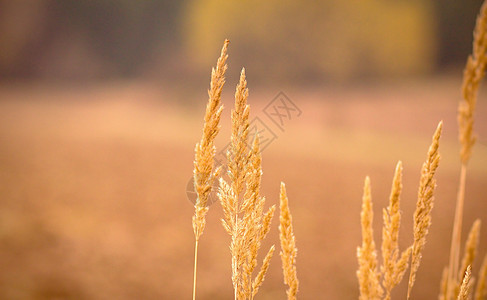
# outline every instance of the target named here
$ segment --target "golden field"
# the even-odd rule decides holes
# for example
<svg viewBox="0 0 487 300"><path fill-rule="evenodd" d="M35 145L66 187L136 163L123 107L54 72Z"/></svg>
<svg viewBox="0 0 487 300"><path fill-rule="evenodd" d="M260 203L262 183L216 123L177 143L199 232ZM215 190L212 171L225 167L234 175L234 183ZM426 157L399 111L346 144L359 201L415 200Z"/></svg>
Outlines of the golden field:
<svg viewBox="0 0 487 300"><path fill-rule="evenodd" d="M191 222L194 209L186 194L186 187L191 177L194 145L200 137L207 95L204 89L194 92L182 93L145 82L127 82L81 86L3 84L0 88L0 299L191 299L194 240ZM363 181L368 174L371 178L375 217L375 239L379 242L383 208L387 205L395 164L400 159L404 165L404 189L401 202L403 214L400 243L403 248L412 241L412 221L421 167L437 123L443 119L444 128L440 146L441 158L433 219L412 299L431 299L437 296L443 266L447 264L460 166L458 152L456 110L460 95L461 78L444 78L351 86L254 90L250 83L251 120L257 116L278 136L263 152L263 192L269 205L278 204L280 181L286 182L298 249L297 266L301 299L356 299L358 295L356 248L361 243L360 216ZM219 222L223 215L219 203L210 206L205 232L200 241L198 275L198 299L227 299L233 295L228 237ZM480 93L476 116L477 143L469 166L463 236L477 217L487 221L487 107L484 95L485 87ZM262 111L279 91L284 92L303 113L287 121L281 131ZM259 292L258 299L285 299L280 259L275 255L265 281ZM222 130L217 139L217 152L227 144L230 134L230 112L235 82L228 80L224 89ZM276 217L263 248L279 244ZM487 230L483 229L480 240L480 257L487 253ZM399 298L406 293L404 282L393 293Z"/></svg>

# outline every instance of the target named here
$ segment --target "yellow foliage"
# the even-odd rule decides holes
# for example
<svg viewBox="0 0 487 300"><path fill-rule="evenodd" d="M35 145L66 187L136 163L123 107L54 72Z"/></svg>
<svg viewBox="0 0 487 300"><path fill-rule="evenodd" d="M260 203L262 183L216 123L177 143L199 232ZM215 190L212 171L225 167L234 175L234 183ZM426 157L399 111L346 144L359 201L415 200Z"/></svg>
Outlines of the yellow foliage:
<svg viewBox="0 0 487 300"><path fill-rule="evenodd" d="M419 74L427 72L433 67L436 44L433 13L429 2L424 0L404 1L370 0L366 1L352 0L347 1L335 0L318 1L308 0L268 0L264 1L250 0L193 0L188 5L185 17L185 31L186 49L191 52L191 57L197 57L195 63L204 66L209 65L222 40L229 38L232 42L232 54L236 61L256 73L263 72L267 75L290 78L315 74L334 79L348 79L368 75L385 76Z"/></svg>

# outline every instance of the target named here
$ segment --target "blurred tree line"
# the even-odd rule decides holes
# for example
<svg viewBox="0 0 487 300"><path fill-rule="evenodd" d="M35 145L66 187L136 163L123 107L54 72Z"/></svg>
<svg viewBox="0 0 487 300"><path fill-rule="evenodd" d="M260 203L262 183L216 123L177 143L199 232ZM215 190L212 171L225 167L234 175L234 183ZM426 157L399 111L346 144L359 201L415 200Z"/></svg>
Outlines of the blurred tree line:
<svg viewBox="0 0 487 300"><path fill-rule="evenodd" d="M470 51L474 21L482 0L351 0L347 1L335 0L318 1L308 0L225 0L190 0L180 1L158 0L22 0L0 0L0 78L31 78L78 79L126 77L154 74L165 76L183 76L206 69L214 63L224 38L231 39L232 64L246 67L261 81L281 81L344 80L371 77L409 76L439 72L451 66L462 65Z"/></svg>
<svg viewBox="0 0 487 300"><path fill-rule="evenodd" d="M176 47L180 38L177 29L179 25L179 11L183 2L164 0L145 0L141 1L125 0L32 0L15 1L11 0L0 0L0 76L5 77L71 77L90 77L135 76L154 61L162 58Z"/></svg>

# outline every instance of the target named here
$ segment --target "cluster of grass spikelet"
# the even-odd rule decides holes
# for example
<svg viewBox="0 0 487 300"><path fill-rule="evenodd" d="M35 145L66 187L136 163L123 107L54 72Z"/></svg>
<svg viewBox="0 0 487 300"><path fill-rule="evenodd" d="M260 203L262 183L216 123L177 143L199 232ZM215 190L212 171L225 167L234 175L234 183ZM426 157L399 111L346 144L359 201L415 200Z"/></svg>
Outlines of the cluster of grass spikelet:
<svg viewBox="0 0 487 300"><path fill-rule="evenodd" d="M274 205L264 212L265 198L260 196L260 185L262 173L261 164L261 158L258 134L254 137L251 149L247 149L247 140L249 128L249 106L247 105L248 91L246 87L245 71L242 70L239 83L235 95L235 108L232 112L232 132L230 148L227 154L229 182L220 177L219 199L224 213L223 226L231 238L230 250L232 255L232 281L236 299L253 299L263 281L274 251L274 245L269 249L265 257L260 270L254 280L252 275L257 265L257 255L262 241L269 231L275 209Z"/></svg>
<svg viewBox="0 0 487 300"><path fill-rule="evenodd" d="M398 247L398 235L400 223L399 199L402 187L401 180L402 162L397 164L392 186L389 205L383 212L382 253L383 262L379 270L378 266L376 246L373 239L372 224L373 217L370 187L370 178L366 178L365 183L361 216L362 232L362 246L358 248L357 254L359 265L357 273L360 291L360 299L391 299L391 289L401 281L409 263L411 266L408 285L407 299L410 298L416 275L421 259L421 253L425 245L428 229L431 224L431 211L433 206L435 183L434 175L439 164L439 158L438 149L442 126L441 121L434 135L432 143L429 149L427 159L422 168L416 208L414 215L413 244L401 253ZM487 254L479 271L476 290L473 289L474 277L472 273L472 265L477 254L481 222L477 219L472 226L465 245L463 257L460 264L460 252L462 220L465 195L466 171L475 141L475 137L473 133L474 114L479 85L484 76L487 65L487 1L482 5L474 31L473 54L468 58L464 73L462 90L463 100L459 105L458 114L461 170L459 187L452 236L449 266L445 268L443 272L439 296L439 300L468 299L483 300L487 295Z"/></svg>
<svg viewBox="0 0 487 300"><path fill-rule="evenodd" d="M248 93L244 68L241 72L240 79L235 91L235 106L231 114L232 126L230 144L227 154L227 179L220 175L222 169L213 165L216 151L214 140L219 130L219 122L223 107L221 103L221 94L225 80L227 52L229 41L225 40L216 68L212 70L208 101L201 141L196 145L194 165L194 183L197 196L193 225L195 237L195 250L193 292L193 299L196 299L197 259L198 244L205 226L205 217L208 210L208 198L215 180L219 180L218 196L224 215L222 222L224 228L231 238L230 244L232 279L235 299L253 299L264 281L275 247L271 246L264 258L259 270L254 276L258 264L257 257L263 240L269 231L275 210L275 205L265 210L265 197L260 195L260 189L262 173L259 137L257 133L252 138L252 146L248 147L250 107L247 103ZM297 251L287 197L283 183L281 183L280 222L281 253L284 281L289 286L287 299L296 299L298 288L295 263Z"/></svg>
<svg viewBox="0 0 487 300"><path fill-rule="evenodd" d="M272 245L264 257L258 272L254 275L258 264L257 257L263 241L270 229L275 210L275 205L265 210L265 198L260 193L262 170L258 135L249 138L249 120L250 108L247 103L248 93L245 70L242 70L235 94L235 106L231 114L232 126L230 147L227 153L227 178L221 176L221 168L214 165L215 149L214 140L219 131L219 123L222 110L221 95L225 79L228 40L225 40L216 68L212 70L208 101L201 140L196 144L194 166L194 184L197 195L193 225L195 240L193 299L196 299L197 258L198 244L205 227L205 218L208 211L208 199L214 182L219 181L218 195L224 216L221 223L231 238L230 246L232 278L235 299L254 299L263 282L275 249ZM402 161L397 163L393 179L388 208L383 209L382 243L380 248L382 261L378 260L379 255L373 236L373 213L370 178L365 178L361 216L362 244L357 250L359 268L357 272L361 300L391 299L391 292L400 282L410 267L406 299L410 299L431 222L436 183L435 174L440 162L439 143L443 125L440 121L434 134L421 171L416 207L413 217L413 231L412 244L404 250L399 249L399 230L401 221L400 200L402 188ZM458 112L461 171L452 237L449 266L444 268L439 295L439 300L468 299L483 300L487 295L487 254L484 259L476 279L473 275L472 265L476 257L481 223L479 219L473 223L465 245L463 258L460 263L461 234L467 167L475 141L473 130L475 105L479 87L487 66L487 4L486 0L477 19L474 35L473 52L466 64L462 89L463 99L460 103ZM298 291L298 281L296 273L296 257L297 251L285 185L281 182L280 195L280 255L288 299L295 299Z"/></svg>
<svg viewBox="0 0 487 300"><path fill-rule="evenodd" d="M398 241L400 222L401 218L399 206L402 187L402 164L399 160L396 168L390 196L389 206L383 210L382 255L383 261L379 269L378 265L377 252L373 236L372 224L373 220L373 214L370 183L370 179L366 177L365 182L361 215L362 233L362 245L358 249L357 254L359 266L357 273L360 291L360 299L391 299L391 291L402 279L407 269L411 257L411 266L408 289L408 299L415 281L415 277L421 260L421 253L424 247L429 227L431 223L431 214L434 199L433 195L436 184L434 176L438 167L440 157L438 151L443 122L440 122L435 132L428 152L427 159L422 168L416 208L414 215L414 232L412 245L403 251L399 250Z"/></svg>

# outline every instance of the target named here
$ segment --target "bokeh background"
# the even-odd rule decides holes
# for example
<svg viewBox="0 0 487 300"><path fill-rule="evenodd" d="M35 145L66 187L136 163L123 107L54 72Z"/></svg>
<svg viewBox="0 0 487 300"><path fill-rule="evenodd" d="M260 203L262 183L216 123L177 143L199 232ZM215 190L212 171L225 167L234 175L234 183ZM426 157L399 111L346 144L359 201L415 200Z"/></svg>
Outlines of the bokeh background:
<svg viewBox="0 0 487 300"><path fill-rule="evenodd" d="M245 66L250 90L251 119L257 118L273 138L263 152L263 192L269 205L278 204L279 182L286 181L299 252L297 262L301 299L356 299L358 295L356 249L360 242L360 209L364 176L371 176L374 205L376 243L380 243L382 207L386 207L395 164L399 159L404 163L403 219L400 242L403 249L412 242L412 221L421 166L437 122L444 121L438 184L432 224L412 299L434 299L438 293L441 271L447 263L459 172L456 109L460 96L462 68L471 49L474 21L482 1L384 0L357 1L237 0L134 1L124 0L77 1L73 0L0 0L0 299L191 299L194 240L191 223L193 208L186 191L192 173L193 149L200 136L210 74L225 38L230 39L227 81L223 95L225 109L217 144L219 152L228 144L233 93L241 68ZM221 208L218 203L211 205L199 252L198 299L230 299L232 295L229 240L220 223ZM481 87L476 116L477 143L469 166L463 236L477 217L487 222L487 108L485 88ZM279 258L275 255L258 299L286 299ZM299 110L278 127L266 113L281 91ZM278 242L277 217L261 251ZM487 233L481 233L480 256L487 254ZM395 290L396 299L404 299L404 283ZM473 268L478 270L480 258Z"/></svg>

